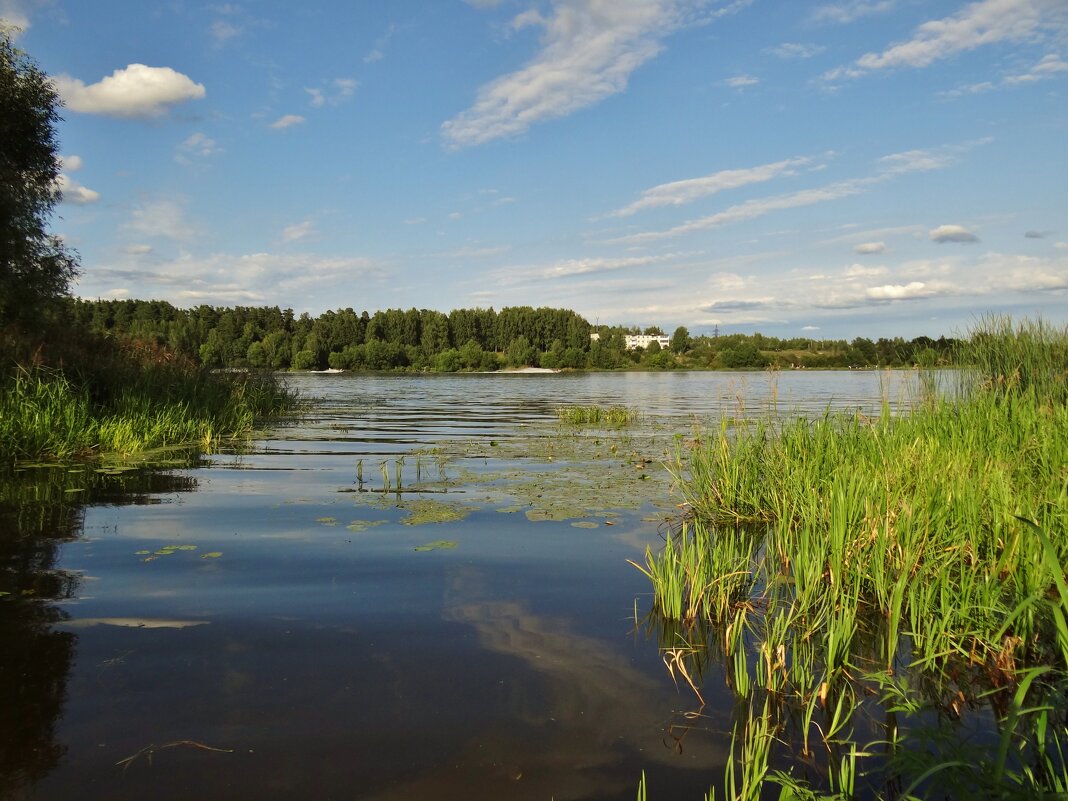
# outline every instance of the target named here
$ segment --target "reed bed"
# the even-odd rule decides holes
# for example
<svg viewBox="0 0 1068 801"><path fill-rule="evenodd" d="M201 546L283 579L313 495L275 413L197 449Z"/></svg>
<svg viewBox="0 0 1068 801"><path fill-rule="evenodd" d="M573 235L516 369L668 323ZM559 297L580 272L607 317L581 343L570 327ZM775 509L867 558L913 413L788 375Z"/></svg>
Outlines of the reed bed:
<svg viewBox="0 0 1068 801"><path fill-rule="evenodd" d="M78 384L62 371L36 367L18 370L0 384L0 451L7 460L65 459L108 453L128 455L165 447L192 445L210 449L224 438L242 435L250 431L257 422L291 407L295 398L271 376L239 373L211 374L202 370L145 370L130 373L128 379L102 388L89 382Z"/></svg>
<svg viewBox="0 0 1068 801"><path fill-rule="evenodd" d="M573 405L556 409L558 419L564 423L574 425L597 425L607 427L621 427L635 423L640 418L637 411L624 406L603 407L598 405Z"/></svg>
<svg viewBox="0 0 1068 801"><path fill-rule="evenodd" d="M719 626L728 677L748 668L746 658L738 656L740 623L748 630L755 685L770 693L791 696L807 722L817 707L838 712L820 728L824 742L829 727L848 739L853 704L841 701L866 674L869 687L887 682L920 707L938 698L958 714L966 694L1003 693L998 715L1005 740L992 762L972 755L957 772L935 762L932 777L966 776L954 788L1016 784L1021 797L1038 797L1068 785L1063 745L1068 742L1068 726L1047 714L1063 703L1068 689L1068 444L1068 329L992 318L985 320L957 355L962 368L951 374L955 386L937 387L930 373L910 414L833 416L721 428L704 436L698 447L679 451L672 467L691 514L659 554L648 550L642 569L654 586L654 613L666 619ZM805 795L781 773L777 782L794 797L839 797ZM974 765L996 764L1000 768L979 776ZM906 686L930 688L923 702ZM808 722L801 726L807 749Z"/></svg>

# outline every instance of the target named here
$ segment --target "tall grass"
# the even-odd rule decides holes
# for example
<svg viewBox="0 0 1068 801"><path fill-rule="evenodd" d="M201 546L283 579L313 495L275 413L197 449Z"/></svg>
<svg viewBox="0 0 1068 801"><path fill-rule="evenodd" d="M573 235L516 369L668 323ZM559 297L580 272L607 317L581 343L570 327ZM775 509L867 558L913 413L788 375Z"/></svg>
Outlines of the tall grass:
<svg viewBox="0 0 1068 801"><path fill-rule="evenodd" d="M557 417L561 422L574 425L600 425L608 427L620 427L631 424L637 421L638 415L637 411L624 406L602 407L598 405L572 405L556 409Z"/></svg>
<svg viewBox="0 0 1068 801"><path fill-rule="evenodd" d="M886 408L876 420L856 415L785 421L711 432L696 450L679 451L673 468L690 510L690 520L660 553L649 552L642 570L653 582L656 613L673 620L700 619L719 626L745 612L761 683L770 692L791 694L810 715L817 696L824 707L862 673L921 677L934 689L980 679L988 688L1020 687L1001 730L1024 731L1020 718L1063 702L1068 688L1068 595L1064 570L1068 558L1068 329L989 317L958 352L960 386L940 395L928 386L911 413L895 418ZM1059 787L1065 774L1063 747L1068 728L1046 716L1039 727L1009 741L1018 757L991 774L1029 789ZM844 732L851 710L839 697L835 725ZM754 548L751 524L765 526ZM1027 767L1026 759L1043 765L1041 772ZM959 714L958 699L946 704Z"/></svg>
<svg viewBox="0 0 1068 801"><path fill-rule="evenodd" d="M175 358L158 349L99 347L78 360L68 359L62 368L34 365L18 367L0 377L0 451L5 461L33 459L61 459L107 453L127 455L163 447L190 445L210 448L222 439L248 433L257 422L293 406L295 397L270 374L242 373L214 373Z"/></svg>

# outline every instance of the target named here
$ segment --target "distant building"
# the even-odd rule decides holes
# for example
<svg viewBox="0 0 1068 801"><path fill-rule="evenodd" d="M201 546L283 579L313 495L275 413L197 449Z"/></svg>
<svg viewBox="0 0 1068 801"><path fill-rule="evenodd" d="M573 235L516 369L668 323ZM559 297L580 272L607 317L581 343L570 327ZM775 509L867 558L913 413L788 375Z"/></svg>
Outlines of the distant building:
<svg viewBox="0 0 1068 801"><path fill-rule="evenodd" d="M670 345L670 339L667 335L638 334L636 335L625 335L625 345L627 350L632 350L638 348L646 349L654 342L658 343L661 349L667 349Z"/></svg>

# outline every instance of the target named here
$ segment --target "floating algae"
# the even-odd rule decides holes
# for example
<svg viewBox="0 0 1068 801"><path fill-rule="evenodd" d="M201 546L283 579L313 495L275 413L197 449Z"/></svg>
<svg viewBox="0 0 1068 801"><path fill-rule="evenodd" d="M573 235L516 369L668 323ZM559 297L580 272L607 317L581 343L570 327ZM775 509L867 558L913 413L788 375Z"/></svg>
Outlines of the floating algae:
<svg viewBox="0 0 1068 801"><path fill-rule="evenodd" d="M359 533L364 532L374 527L387 523L389 521L383 520L376 520L372 521L364 520L352 520L346 527L347 530Z"/></svg>
<svg viewBox="0 0 1068 801"><path fill-rule="evenodd" d="M404 500L398 507L408 512L408 516L401 521L402 524L411 526L432 523L458 522L466 518L476 508L459 503L450 503L428 499Z"/></svg>
<svg viewBox="0 0 1068 801"><path fill-rule="evenodd" d="M418 551L447 550L455 549L457 545L456 541L442 540L438 540L423 545L417 546L413 550Z"/></svg>

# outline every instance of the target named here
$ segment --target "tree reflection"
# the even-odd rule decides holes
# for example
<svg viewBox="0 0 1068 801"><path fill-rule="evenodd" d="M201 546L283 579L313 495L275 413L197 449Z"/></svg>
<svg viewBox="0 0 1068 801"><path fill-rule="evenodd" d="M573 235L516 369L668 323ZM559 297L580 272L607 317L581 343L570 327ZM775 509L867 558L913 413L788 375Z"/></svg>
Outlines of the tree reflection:
<svg viewBox="0 0 1068 801"><path fill-rule="evenodd" d="M55 740L55 729L63 711L67 681L76 654L76 635L54 627L68 617L56 603L76 597L81 583L80 575L59 566L60 546L83 535L85 508L92 503L151 503L157 493L191 491L197 486L191 477L144 470L108 474L85 467L23 470L0 474L0 711L0 798L17 798L56 767L66 748Z"/></svg>

